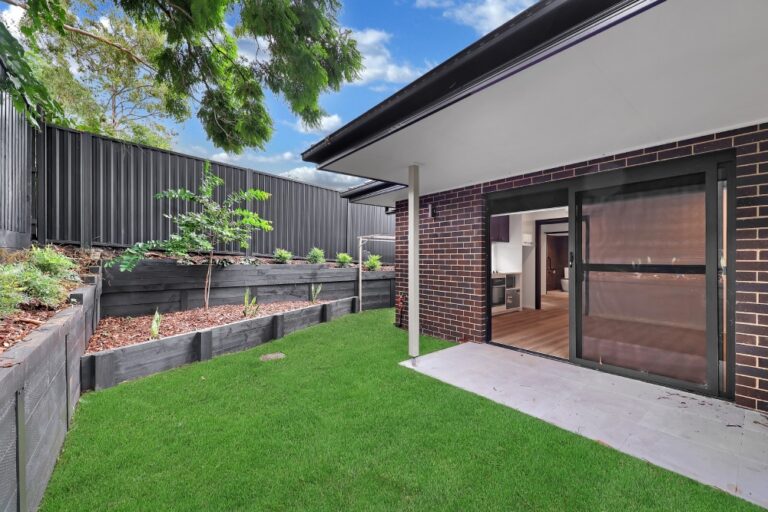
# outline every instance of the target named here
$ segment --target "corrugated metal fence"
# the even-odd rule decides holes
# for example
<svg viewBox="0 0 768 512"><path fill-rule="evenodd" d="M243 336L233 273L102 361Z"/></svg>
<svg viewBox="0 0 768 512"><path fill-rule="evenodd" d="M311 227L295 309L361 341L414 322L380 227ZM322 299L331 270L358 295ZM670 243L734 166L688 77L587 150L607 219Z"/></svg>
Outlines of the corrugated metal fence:
<svg viewBox="0 0 768 512"><path fill-rule="evenodd" d="M163 215L181 212L186 206L180 201L156 200L154 194L172 188L196 189L200 181L204 159L47 125L44 132L27 141L28 149L35 148L38 155L37 196L32 213L38 240L44 232L46 242L63 243L87 246L125 247L137 242L167 238L173 231L173 224ZM272 193L270 200L249 205L263 217L273 222L274 231L267 233L257 232L247 252L235 247L221 247L221 252L246 252L251 255L271 255L277 247L290 250L298 257L304 256L314 245L324 249L329 260L341 251L355 255L358 234L394 234L394 218L379 207L351 204L335 191L247 169L213 162L212 170L224 179L226 185L219 191L222 196L235 190L253 187ZM367 248L387 262L394 261L394 244L378 244ZM12 193L2 193L0 200L17 201ZM0 169L5 169L7 159L3 154ZM3 131L8 123L2 118ZM16 208L8 208L9 212L17 213Z"/></svg>
<svg viewBox="0 0 768 512"><path fill-rule="evenodd" d="M23 115L15 110L8 95L0 94L0 191L0 247L13 248L24 247L30 243L31 227L32 168L34 164L33 141L33 134ZM0 74L4 72L0 66Z"/></svg>

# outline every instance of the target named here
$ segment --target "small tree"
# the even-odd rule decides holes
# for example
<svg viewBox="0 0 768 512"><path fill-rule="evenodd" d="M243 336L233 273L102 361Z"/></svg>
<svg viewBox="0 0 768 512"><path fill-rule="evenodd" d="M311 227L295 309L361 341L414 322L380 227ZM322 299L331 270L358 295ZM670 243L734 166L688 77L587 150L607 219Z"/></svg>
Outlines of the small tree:
<svg viewBox="0 0 768 512"><path fill-rule="evenodd" d="M190 204L190 212L164 216L175 223L179 231L167 240L137 243L117 257L106 264L108 266L119 264L120 271L132 271L149 250L163 250L177 257L188 257L190 253L208 253L208 265L204 285L204 306L208 310L214 250L218 244L237 243L242 249L249 245L254 231L269 231L273 229L270 221L262 219L258 214L239 206L249 200L267 201L271 194L257 189L250 189L233 192L220 202L214 198L214 191L225 183L222 179L210 170L210 162L205 162L202 181L197 193L184 189L168 190L157 194L156 199L168 199L181 200Z"/></svg>

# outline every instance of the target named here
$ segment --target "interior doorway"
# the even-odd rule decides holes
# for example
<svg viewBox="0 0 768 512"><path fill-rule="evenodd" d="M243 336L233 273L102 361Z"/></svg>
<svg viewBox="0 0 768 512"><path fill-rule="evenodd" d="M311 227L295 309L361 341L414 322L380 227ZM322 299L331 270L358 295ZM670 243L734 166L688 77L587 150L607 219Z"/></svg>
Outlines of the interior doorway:
<svg viewBox="0 0 768 512"><path fill-rule="evenodd" d="M495 234L491 247L492 261L493 312L492 321L493 342L503 345L562 359L570 359L569 330L569 218L567 204L559 207L527 210L497 216L496 226L504 231L510 230L508 237Z"/></svg>

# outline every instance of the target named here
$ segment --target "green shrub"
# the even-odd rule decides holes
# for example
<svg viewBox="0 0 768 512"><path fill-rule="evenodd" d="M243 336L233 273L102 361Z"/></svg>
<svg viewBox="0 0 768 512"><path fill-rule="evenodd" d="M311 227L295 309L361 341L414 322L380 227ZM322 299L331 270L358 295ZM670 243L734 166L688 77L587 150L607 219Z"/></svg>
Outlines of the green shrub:
<svg viewBox="0 0 768 512"><path fill-rule="evenodd" d="M284 249L277 248L274 252L273 257L276 263L285 264L292 260L293 256L291 252Z"/></svg>
<svg viewBox="0 0 768 512"><path fill-rule="evenodd" d="M345 267L349 266L352 262L353 260L352 256L347 253L337 253L336 258L337 264L341 267Z"/></svg>
<svg viewBox="0 0 768 512"><path fill-rule="evenodd" d="M380 270L382 265L381 262L381 256L372 254L367 257L364 263L364 268L369 271L376 271Z"/></svg>
<svg viewBox="0 0 768 512"><path fill-rule="evenodd" d="M25 299L22 288L17 276L14 272L7 270L12 266L8 265L0 265L0 318L11 314L17 310L20 303L24 302Z"/></svg>
<svg viewBox="0 0 768 512"><path fill-rule="evenodd" d="M0 273L8 273L14 276L23 293L24 297L21 302L28 303L37 302L45 307L54 308L61 304L66 298L66 291L58 279L50 275L45 274L38 268L28 263L18 263L11 265L4 265Z"/></svg>
<svg viewBox="0 0 768 512"><path fill-rule="evenodd" d="M42 248L36 247L32 247L29 253L28 263L42 272L52 277L74 281L80 281L76 271L76 266L75 262L65 255L58 252L51 246L47 246Z"/></svg>
<svg viewBox="0 0 768 512"><path fill-rule="evenodd" d="M256 296L251 297L250 292L250 288L246 288L244 296L244 301L243 316L247 318L252 316L256 316L260 308L260 304L258 302Z"/></svg>
<svg viewBox="0 0 768 512"><path fill-rule="evenodd" d="M321 264L326 262L324 251L321 248L313 247L309 252L306 257L308 263L313 264Z"/></svg>

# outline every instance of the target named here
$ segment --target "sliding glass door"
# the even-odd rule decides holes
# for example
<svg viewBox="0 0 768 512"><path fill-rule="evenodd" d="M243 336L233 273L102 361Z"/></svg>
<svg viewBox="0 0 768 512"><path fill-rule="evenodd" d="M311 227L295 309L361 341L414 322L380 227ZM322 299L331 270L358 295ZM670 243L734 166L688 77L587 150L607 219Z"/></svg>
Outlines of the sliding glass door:
<svg viewBox="0 0 768 512"><path fill-rule="evenodd" d="M577 284L575 291L575 352L571 357L579 363L666 384L713 394L717 393L718 357L718 295L717 265L718 243L718 193L716 173L702 173L667 179L576 191L572 231L576 235L574 243Z"/></svg>
<svg viewBox="0 0 768 512"><path fill-rule="evenodd" d="M730 151L587 175L568 180L491 193L488 197L488 215L556 206L568 204L568 359L576 364L704 394L733 397L735 368L735 274L725 267L735 261L735 156ZM486 270L489 284L491 277L490 241ZM488 324L491 328L491 298L489 293Z"/></svg>

